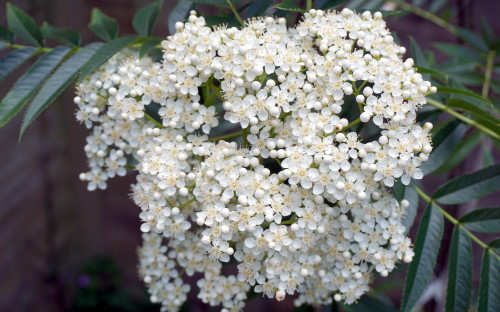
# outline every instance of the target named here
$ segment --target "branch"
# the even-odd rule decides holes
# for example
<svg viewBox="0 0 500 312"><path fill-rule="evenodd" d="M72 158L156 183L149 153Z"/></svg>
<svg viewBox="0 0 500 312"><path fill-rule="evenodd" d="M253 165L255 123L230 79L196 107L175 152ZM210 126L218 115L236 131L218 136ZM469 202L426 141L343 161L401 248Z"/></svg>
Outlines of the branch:
<svg viewBox="0 0 500 312"><path fill-rule="evenodd" d="M496 55L496 53L494 50L490 50L486 58L486 63L484 81L482 88L482 95L484 98L488 98L491 81L492 72L493 68L493 62Z"/></svg>
<svg viewBox="0 0 500 312"><path fill-rule="evenodd" d="M500 140L500 134L485 127L480 123L472 119L467 117L452 109L446 106L446 105L435 100L430 98L427 98L427 102L432 105L441 110L446 112L460 120L470 125L475 127L494 138Z"/></svg>
<svg viewBox="0 0 500 312"><path fill-rule="evenodd" d="M424 10L418 7L402 1L394 0L394 3L402 9L412 13L430 21L446 30L452 34L456 36L456 30L454 26L446 21L435 14L429 11Z"/></svg>
<svg viewBox="0 0 500 312"><path fill-rule="evenodd" d="M241 25L242 26L244 26L244 23L240 16L231 0L226 0L226 2L229 6L232 12L237 20Z"/></svg>
<svg viewBox="0 0 500 312"><path fill-rule="evenodd" d="M150 115L148 113L144 112L144 117L149 120L157 126L157 127L162 129L165 128L163 125Z"/></svg>

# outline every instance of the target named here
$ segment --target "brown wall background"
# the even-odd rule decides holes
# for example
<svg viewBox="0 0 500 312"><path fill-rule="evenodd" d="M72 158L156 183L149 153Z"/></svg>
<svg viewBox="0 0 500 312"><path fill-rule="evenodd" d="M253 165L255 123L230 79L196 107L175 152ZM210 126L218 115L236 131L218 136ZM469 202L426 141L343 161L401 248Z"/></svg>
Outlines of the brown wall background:
<svg viewBox="0 0 500 312"><path fill-rule="evenodd" d="M66 311L71 304L79 271L82 265L97 255L107 255L112 257L122 269L125 287L139 297L142 285L136 274L136 248L140 242L138 210L128 198L129 185L135 181L133 176L111 180L106 191L87 192L86 185L78 180L78 173L86 168L83 147L87 130L75 122L72 91L68 91L32 125L21 143L17 143L20 116L0 130L0 311ZM13 4L23 9L40 23L45 20L55 26L75 28L83 33L83 42L97 40L86 28L92 7L96 6L119 21L122 33L132 33L131 20L136 9L149 2L140 0L12 0ZM397 33L407 47L409 33L424 47L429 48L432 41L452 41L456 40L435 26L414 16L409 16L390 25ZM500 9L500 0L462 1L449 0L455 5L467 5L469 9L459 22L471 29L479 29L479 16L487 16L496 30L500 30L500 21L496 16ZM156 30L158 36L166 35L166 24L169 11L175 4L176 0L166 0ZM4 95L16 77L12 77L0 84L0 96ZM5 24L5 0L0 0L0 23ZM470 171L481 164L472 160L459 170ZM278 309L267 304L252 304L261 311ZM429 181L424 185L431 190L437 181ZM17 72L22 73L27 65Z"/></svg>

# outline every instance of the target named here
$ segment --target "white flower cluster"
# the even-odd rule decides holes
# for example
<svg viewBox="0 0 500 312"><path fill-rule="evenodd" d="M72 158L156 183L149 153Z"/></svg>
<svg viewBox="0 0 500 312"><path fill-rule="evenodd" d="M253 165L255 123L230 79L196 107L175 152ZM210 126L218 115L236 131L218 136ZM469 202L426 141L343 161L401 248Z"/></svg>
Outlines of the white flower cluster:
<svg viewBox="0 0 500 312"><path fill-rule="evenodd" d="M436 91L414 68L412 59L401 59L406 50L395 43L380 14L367 12L361 14L345 9L341 12L309 11L295 28L287 28L284 19L268 17L249 20L243 28L206 27L204 18L192 13L187 23L176 23L177 32L162 43L164 50L163 62L155 63L149 58L139 59L134 51L126 50L115 56L79 86L75 102L78 106L77 119L93 129L85 147L91 170L79 177L89 182L89 190L106 187L107 178L125 174L128 165L139 172L132 196L140 208L144 243L140 250L140 274L148 286L152 301L162 303L164 311L176 311L183 303L190 288L182 279L183 275L203 274L198 283L200 299L212 305L222 305L225 311L241 311L249 290L282 300L289 294L299 293L296 304L327 304L333 299L352 303L368 290L368 284L376 272L386 277L399 261L410 262L414 254L402 222L408 201L397 202L389 191L397 178L407 185L411 178L422 179L421 164L431 152L430 123L421 127L416 121L416 110L426 103L425 95ZM236 261L237 273L233 275L222 274L223 263ZM220 123L231 124L236 129L214 138ZM132 158L138 161L135 165L126 161Z"/></svg>

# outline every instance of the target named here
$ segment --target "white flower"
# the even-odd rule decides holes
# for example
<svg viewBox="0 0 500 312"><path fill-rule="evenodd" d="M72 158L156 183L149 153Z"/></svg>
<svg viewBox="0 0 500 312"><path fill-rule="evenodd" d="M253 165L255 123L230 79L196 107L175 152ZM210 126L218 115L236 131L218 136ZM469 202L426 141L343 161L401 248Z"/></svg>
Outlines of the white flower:
<svg viewBox="0 0 500 312"><path fill-rule="evenodd" d="M191 287L183 282L184 272L189 276L200 273L198 298L212 306L221 305L224 311L241 311L251 285L256 292L281 300L298 291L297 304L329 304L333 299L351 304L366 292L374 270L385 277L399 261L411 262L414 254L401 220L408 203L398 204L389 190L399 178L405 185L424 176L420 167L432 150L429 123L421 127L416 121L416 112L425 102L425 96L432 86L414 71L412 59L403 60L404 49L396 45L379 14L358 14L345 8L340 12L309 11L295 28L287 28L284 18L263 17L250 20L241 28L207 27L204 18L191 14L186 23L176 23L177 32L162 42L164 60L156 63L149 57L138 58L137 52L127 49L117 54L76 87L77 120L92 129L84 148L90 169L80 175L90 190L105 189L109 178L124 175L131 166L138 172L131 196L140 209L143 244L139 251L139 273L147 285L151 300L162 304L162 311L178 311ZM238 272L227 276L221 275L222 265L232 258L237 262ZM370 121L378 132L369 138L358 128Z"/></svg>

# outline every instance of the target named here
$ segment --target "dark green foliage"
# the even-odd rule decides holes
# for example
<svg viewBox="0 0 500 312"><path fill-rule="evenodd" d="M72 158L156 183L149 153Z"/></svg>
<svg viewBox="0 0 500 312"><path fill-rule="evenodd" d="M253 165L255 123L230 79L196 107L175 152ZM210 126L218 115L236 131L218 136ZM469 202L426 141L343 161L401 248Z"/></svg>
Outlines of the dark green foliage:
<svg viewBox="0 0 500 312"><path fill-rule="evenodd" d="M118 34L119 30L119 26L115 19L112 18L103 13L102 11L97 8L92 9L92 15L91 20L88 26L91 31L97 36L102 39L106 41L110 41L116 38Z"/></svg>
<svg viewBox="0 0 500 312"><path fill-rule="evenodd" d="M423 293L429 281L432 276L434 267L439 249L443 232L443 216L437 207L429 203L420 222L414 248L415 256L408 269L401 307L401 311L406 312L411 312L418 300Z"/></svg>

